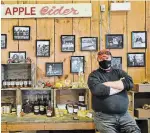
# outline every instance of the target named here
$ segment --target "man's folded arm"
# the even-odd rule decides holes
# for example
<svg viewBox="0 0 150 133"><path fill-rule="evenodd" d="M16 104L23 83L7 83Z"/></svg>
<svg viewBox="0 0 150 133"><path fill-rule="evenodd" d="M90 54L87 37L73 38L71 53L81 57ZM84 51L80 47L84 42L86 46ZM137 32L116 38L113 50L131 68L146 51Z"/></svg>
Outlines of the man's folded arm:
<svg viewBox="0 0 150 133"><path fill-rule="evenodd" d="M122 78L121 81L123 82L124 88L125 89L128 91L132 89L134 85L132 77L128 75L125 71L121 70L120 71L120 77Z"/></svg>
<svg viewBox="0 0 150 133"><path fill-rule="evenodd" d="M93 73L89 75L88 80L88 86L91 91L92 94L98 96L109 96L110 94L110 87L106 86L107 85L102 84L96 76L97 75L94 75Z"/></svg>

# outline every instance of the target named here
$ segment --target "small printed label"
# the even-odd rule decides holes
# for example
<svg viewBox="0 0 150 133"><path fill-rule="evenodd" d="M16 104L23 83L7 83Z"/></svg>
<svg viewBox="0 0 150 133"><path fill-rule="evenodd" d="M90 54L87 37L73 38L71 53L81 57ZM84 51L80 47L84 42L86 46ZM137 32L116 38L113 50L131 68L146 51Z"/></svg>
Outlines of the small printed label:
<svg viewBox="0 0 150 133"><path fill-rule="evenodd" d="M79 101L83 101L82 102L84 101L84 96L79 96Z"/></svg>
<svg viewBox="0 0 150 133"><path fill-rule="evenodd" d="M44 111L44 106L40 106L40 111Z"/></svg>

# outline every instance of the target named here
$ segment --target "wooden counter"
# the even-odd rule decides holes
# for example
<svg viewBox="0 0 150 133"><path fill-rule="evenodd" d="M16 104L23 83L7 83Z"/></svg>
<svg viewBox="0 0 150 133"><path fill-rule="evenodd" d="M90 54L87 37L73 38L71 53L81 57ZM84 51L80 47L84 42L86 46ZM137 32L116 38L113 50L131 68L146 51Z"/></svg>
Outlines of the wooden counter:
<svg viewBox="0 0 150 133"><path fill-rule="evenodd" d="M49 117L38 115L39 116L31 115L27 115L23 117L19 117L11 115L3 115L2 118L2 132L17 131L23 131L40 130L90 130L95 129L94 122L93 124L93 119L87 118L79 117L79 120L73 120L73 116L67 115L62 117L56 118L58 117Z"/></svg>

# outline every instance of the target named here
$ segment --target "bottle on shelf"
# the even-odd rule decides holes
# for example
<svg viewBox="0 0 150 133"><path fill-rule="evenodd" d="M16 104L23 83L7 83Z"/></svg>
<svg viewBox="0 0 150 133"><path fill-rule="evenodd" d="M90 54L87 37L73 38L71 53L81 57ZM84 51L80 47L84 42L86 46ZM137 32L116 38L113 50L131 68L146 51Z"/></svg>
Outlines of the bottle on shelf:
<svg viewBox="0 0 150 133"><path fill-rule="evenodd" d="M3 80L2 83L2 88L7 88L6 80Z"/></svg>
<svg viewBox="0 0 150 133"><path fill-rule="evenodd" d="M23 111L24 109L24 113L31 113L32 111L32 105L31 107L29 96L30 96L29 94L28 98L27 98L25 103L24 106Z"/></svg>
<svg viewBox="0 0 150 133"><path fill-rule="evenodd" d="M15 82L13 78L10 83L12 88L16 87L15 86Z"/></svg>
<svg viewBox="0 0 150 133"><path fill-rule="evenodd" d="M43 115L45 114L45 108L44 104L43 95L41 96L40 105L40 114Z"/></svg>
<svg viewBox="0 0 150 133"><path fill-rule="evenodd" d="M16 87L19 87L20 85L19 79L16 79Z"/></svg>
<svg viewBox="0 0 150 133"><path fill-rule="evenodd" d="M78 105L75 104L73 107L73 113L77 114L78 110Z"/></svg>
<svg viewBox="0 0 150 133"><path fill-rule="evenodd" d="M11 113L16 114L16 109L15 104L12 104Z"/></svg>
<svg viewBox="0 0 150 133"><path fill-rule="evenodd" d="M23 80L21 78L19 82L19 87L23 87Z"/></svg>
<svg viewBox="0 0 150 133"><path fill-rule="evenodd" d="M85 97L83 92L81 93L79 93L79 94L78 107L80 111L82 105L85 104Z"/></svg>
<svg viewBox="0 0 150 133"><path fill-rule="evenodd" d="M46 115L47 105L48 107L48 102L47 95L45 94L43 99L44 103L44 111Z"/></svg>
<svg viewBox="0 0 150 133"><path fill-rule="evenodd" d="M28 83L27 79L24 79L23 83L24 81L24 87L28 87Z"/></svg>
<svg viewBox="0 0 150 133"><path fill-rule="evenodd" d="M36 99L34 103L34 114L37 115L39 114L39 105L37 96L36 94Z"/></svg>
<svg viewBox="0 0 150 133"><path fill-rule="evenodd" d="M51 101L49 99L48 103L47 112L46 110L46 115L47 117L51 117L54 116L54 112L53 108L51 104Z"/></svg>
<svg viewBox="0 0 150 133"><path fill-rule="evenodd" d="M7 88L10 88L10 79L8 79L7 82Z"/></svg>
<svg viewBox="0 0 150 133"><path fill-rule="evenodd" d="M32 86L32 82L31 79L28 79L28 87L31 87Z"/></svg>

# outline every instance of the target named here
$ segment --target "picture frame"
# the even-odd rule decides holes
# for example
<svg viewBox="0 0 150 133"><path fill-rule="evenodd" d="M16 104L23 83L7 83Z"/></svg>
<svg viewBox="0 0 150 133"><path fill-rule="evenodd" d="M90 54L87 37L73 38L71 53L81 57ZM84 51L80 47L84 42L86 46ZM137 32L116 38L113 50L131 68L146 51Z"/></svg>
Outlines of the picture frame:
<svg viewBox="0 0 150 133"><path fill-rule="evenodd" d="M112 59L111 64L112 68L117 69L122 69L122 57L118 57L120 56L116 57L112 57Z"/></svg>
<svg viewBox="0 0 150 133"><path fill-rule="evenodd" d="M30 26L13 26L13 40L30 40Z"/></svg>
<svg viewBox="0 0 150 133"><path fill-rule="evenodd" d="M46 77L57 76L62 76L63 74L63 62L46 62L45 68L46 66L46 72L45 70L46 74L45 73Z"/></svg>
<svg viewBox="0 0 150 133"><path fill-rule="evenodd" d="M81 47L81 51L97 51L98 49L98 37L81 37L80 39Z"/></svg>
<svg viewBox="0 0 150 133"><path fill-rule="evenodd" d="M9 51L9 59L13 60L12 61L12 63L16 63L25 62L26 56L26 51Z"/></svg>
<svg viewBox="0 0 150 133"><path fill-rule="evenodd" d="M6 49L7 47L7 34L1 34L1 49Z"/></svg>
<svg viewBox="0 0 150 133"><path fill-rule="evenodd" d="M36 40L36 57L50 57L50 40Z"/></svg>
<svg viewBox="0 0 150 133"><path fill-rule="evenodd" d="M83 56L71 56L70 65L70 72L72 73L76 73L83 72L84 73L85 59L85 57Z"/></svg>
<svg viewBox="0 0 150 133"><path fill-rule="evenodd" d="M147 31L132 31L131 33L131 37L132 43L131 41L132 49L146 49L147 47Z"/></svg>
<svg viewBox="0 0 150 133"><path fill-rule="evenodd" d="M130 67L145 67L146 63L145 58L145 53L144 52L140 52L138 53L127 53L127 66Z"/></svg>
<svg viewBox="0 0 150 133"><path fill-rule="evenodd" d="M109 49L123 49L124 39L123 34L106 34L106 48Z"/></svg>
<svg viewBox="0 0 150 133"><path fill-rule="evenodd" d="M75 35L61 35L61 52L75 52Z"/></svg>

